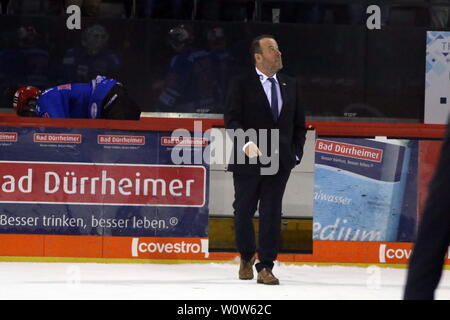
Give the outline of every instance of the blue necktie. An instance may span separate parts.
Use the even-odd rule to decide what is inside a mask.
[[[278,98],[276,84],[276,80],[273,78],[268,78],[268,79],[271,83],[271,108],[273,116],[275,121],[277,121],[278,117]]]

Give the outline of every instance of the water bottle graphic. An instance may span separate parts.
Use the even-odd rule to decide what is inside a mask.
[[[407,140],[398,140],[378,138],[374,140],[366,139],[333,138],[333,139],[316,139],[314,210],[313,240],[373,241],[396,241],[406,183],[411,152]]]

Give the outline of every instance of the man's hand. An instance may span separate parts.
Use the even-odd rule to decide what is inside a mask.
[[[250,158],[256,157],[257,156],[261,156],[262,154],[261,152],[255,143],[251,142],[249,144],[244,147],[244,151],[246,155]]]

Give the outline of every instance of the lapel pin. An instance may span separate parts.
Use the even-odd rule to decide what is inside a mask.
[[[286,83],[284,82],[281,84],[284,86],[286,86]]]

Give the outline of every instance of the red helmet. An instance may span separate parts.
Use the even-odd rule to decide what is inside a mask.
[[[30,86],[22,87],[17,90],[14,96],[13,103],[13,107],[18,115],[23,116],[31,116],[36,113],[35,108],[35,102],[41,93],[41,92],[38,88]]]

